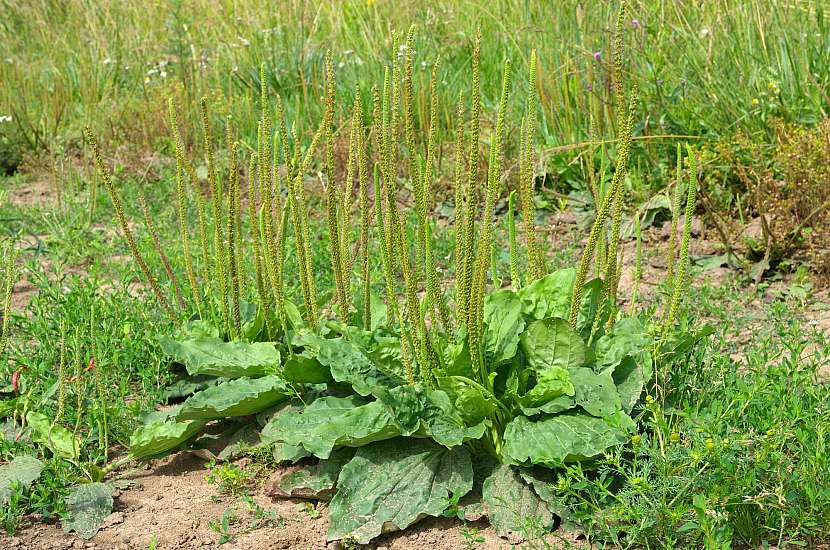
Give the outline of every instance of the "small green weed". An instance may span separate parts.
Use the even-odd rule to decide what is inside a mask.
[[[255,476],[254,473],[233,463],[225,463],[217,465],[215,461],[211,461],[208,465],[210,471],[205,478],[209,484],[217,486],[217,490],[223,495],[236,496],[244,495],[251,487]]]
[[[463,541],[464,547],[468,550],[473,550],[485,542],[484,536],[480,534],[477,528],[467,526],[466,524],[460,527],[460,531]]]
[[[285,525],[283,518],[279,516],[275,510],[263,508],[251,496],[244,496],[233,506],[226,508],[220,518],[209,522],[209,528],[219,535],[218,544],[222,545],[232,541],[238,537],[265,527],[274,527],[281,528]]]

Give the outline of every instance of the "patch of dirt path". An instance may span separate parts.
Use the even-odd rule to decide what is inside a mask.
[[[315,517],[297,507],[299,500],[273,500],[257,490],[254,499],[263,509],[274,511],[283,520],[281,526],[267,526],[237,537],[223,545],[219,544],[219,534],[210,528],[211,522],[219,520],[227,509],[237,503],[238,499],[218,495],[217,488],[206,481],[207,470],[203,459],[190,452],[183,452],[153,462],[148,469],[126,476],[135,482],[133,486],[115,493],[114,512],[107,518],[98,534],[89,541],[84,541],[73,535],[64,533],[58,523],[47,524],[37,523],[35,518],[13,537],[0,534],[0,548],[14,550],[110,549],[115,550],[147,549],[154,539],[157,550],[188,550],[220,548],[224,550],[273,549],[323,550],[347,548],[339,543],[326,543],[327,519],[325,505],[321,502],[315,507],[320,513]],[[461,522],[446,518],[426,518],[405,531],[383,535],[366,548],[377,550],[460,550],[472,547],[465,544]],[[483,520],[466,524],[471,530],[476,529],[484,541],[471,546],[479,550],[514,549]],[[565,535],[561,532],[547,537],[552,548],[580,548],[571,537],[569,546],[557,539]]]
[[[47,178],[36,178],[21,184],[12,186],[8,189],[8,193],[5,198],[13,205],[25,207],[37,207],[45,205],[52,202],[56,199],[57,195],[54,184]]]

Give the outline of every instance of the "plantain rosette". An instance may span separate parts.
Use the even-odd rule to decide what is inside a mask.
[[[655,357],[665,360],[686,351],[707,333],[680,335],[658,344],[638,318],[624,318],[610,326],[602,308],[602,280],[587,282],[575,328],[567,322],[575,275],[574,269],[564,269],[542,277],[517,291],[499,290],[488,295],[484,303],[483,372],[476,372],[463,326],[452,339],[443,336],[434,342],[435,362],[427,382],[409,383],[396,329],[377,325],[369,331],[331,321],[315,332],[298,321],[285,335],[285,343],[246,341],[225,342],[205,327],[162,341],[162,348],[174,362],[184,365],[193,393],[165,415],[151,415],[133,437],[131,451],[139,459],[181,448],[214,422],[256,416],[263,427],[249,445],[270,446],[277,460],[296,464],[271,490],[273,495],[330,498],[328,539],[350,538],[365,544],[382,533],[407,527],[425,516],[439,516],[455,501],[460,514],[486,513],[499,534],[513,541],[521,540],[522,524],[529,516],[549,527],[562,515],[553,488],[557,468],[569,462],[586,462],[629,440],[637,426],[631,416],[652,378]]]

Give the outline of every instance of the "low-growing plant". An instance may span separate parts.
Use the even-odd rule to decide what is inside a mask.
[[[16,262],[17,256],[17,252],[12,241],[8,240],[0,240],[0,334],[0,358],[2,358],[8,344],[9,318],[11,314],[12,296],[13,286],[17,279],[17,267]]]
[[[187,159],[173,108],[171,118],[176,153],[179,226],[182,242],[197,234],[198,247],[183,246],[189,290],[180,289],[186,306],[176,308],[139,254],[116,189],[90,132],[86,135],[134,256],[168,315],[182,322],[178,333],[161,337],[163,352],[186,369],[190,395],[172,410],[148,414],[130,441],[130,457],[141,460],[172,451],[196,437],[208,422],[256,415],[262,424],[260,444],[271,445],[277,461],[316,459],[278,487],[284,494],[330,499],[328,539],[366,543],[391,527],[404,529],[422,517],[438,515],[462,498],[476,500],[500,535],[516,539],[529,523],[548,531],[560,513],[550,483],[565,464],[591,465],[592,459],[632,439],[642,393],[703,335],[675,326],[686,280],[689,232],[697,182],[694,151],[690,150],[687,213],[680,252],[661,321],[625,314],[618,306],[624,184],[635,116],[636,93],[624,101],[630,107],[620,119],[620,145],[613,173],[599,179],[595,220],[579,265],[545,274],[542,238],[535,233],[533,156],[536,64],[533,51],[522,128],[518,186],[525,247],[521,255],[516,236],[510,238],[512,288],[502,288],[495,271],[496,205],[504,194],[503,143],[509,128],[508,97],[512,92],[511,63],[504,63],[495,127],[484,132],[481,121],[481,36],[477,37],[472,55],[469,108],[457,108],[454,224],[443,230],[436,217],[431,188],[438,165],[436,72],[430,84],[430,125],[420,129],[426,139],[416,140],[413,30],[401,44],[395,36],[393,54],[382,85],[371,88],[371,122],[366,124],[361,90],[345,125],[335,124],[334,70],[326,61],[323,121],[304,148],[297,129],[286,121],[279,98],[273,104],[263,83],[257,143],[246,147],[236,143],[233,125],[227,122],[227,164],[219,165],[206,100],[203,104],[206,177],[212,196],[203,199],[193,162]],[[324,149],[317,179],[323,184],[326,227],[322,243],[312,229],[307,178],[319,147]],[[434,249],[436,231],[449,231],[455,244],[453,278],[443,280]],[[330,292],[321,292],[312,247],[328,246]],[[337,132],[350,132],[346,174],[336,174],[333,147]],[[624,100],[621,64],[623,11],[616,24],[614,86]],[[301,304],[294,305],[286,278],[299,280]],[[380,281],[372,281],[371,254],[380,255]],[[247,227],[240,194],[242,178],[247,178]],[[194,207],[199,218],[196,229],[188,228],[187,210]],[[246,172],[239,151],[250,150]],[[412,209],[401,208],[401,197],[411,199]],[[481,154],[482,141],[488,144],[486,163]]]

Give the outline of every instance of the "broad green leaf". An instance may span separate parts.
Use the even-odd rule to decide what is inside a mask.
[[[578,314],[576,328],[578,332],[585,341],[589,340],[595,323],[595,318],[599,308],[604,288],[604,284],[601,279],[596,278],[586,282],[583,286],[583,295]],[[598,324],[600,327],[604,326],[604,322],[608,315],[606,310],[605,314]]]
[[[402,435],[411,435],[417,432],[431,437],[440,444],[449,447],[460,445],[466,440],[479,438],[484,434],[485,423],[481,421],[468,429],[461,416],[453,407],[450,399],[446,393],[440,390],[425,389],[421,384],[399,386],[380,395],[379,400],[384,403]]]
[[[329,500],[333,492],[342,467],[354,457],[355,449],[345,448],[333,452],[329,459],[321,460],[315,464],[297,468],[289,471],[269,487],[266,491],[271,496]]]
[[[220,329],[207,321],[199,319],[187,320],[175,333],[175,339],[180,340],[190,339],[199,337],[218,338],[220,337],[221,333]]]
[[[177,422],[170,420],[154,421],[139,428],[131,435],[129,447],[131,455],[139,460],[163,454],[174,449],[195,436],[204,425],[205,421],[188,420],[190,421]]]
[[[621,409],[621,400],[610,372],[596,373],[591,368],[576,368],[570,370],[571,379],[575,389],[574,400],[575,404],[581,406],[585,411],[594,416],[603,417],[612,415]]]
[[[500,290],[486,296],[484,304],[484,353],[489,369],[493,370],[500,365],[510,360],[517,352],[519,340],[519,336],[524,329],[525,324],[522,314],[522,302],[518,295],[510,290]]]
[[[523,307],[523,314],[531,319],[539,320],[551,317],[557,317],[565,319],[569,318],[575,275],[575,268],[566,268],[554,272],[539,279],[519,290],[518,294],[522,301]],[[599,305],[603,288],[603,282],[599,279],[593,279],[583,284],[583,294],[577,319],[577,332],[585,338],[589,337]]]
[[[60,425],[54,424],[51,420],[41,413],[30,411],[26,417],[27,423],[32,431],[32,440],[45,446],[50,449],[55,456],[71,460],[76,460],[80,452],[80,443],[70,431]]]
[[[581,338],[564,319],[556,318],[548,318],[531,323],[521,335],[521,345],[529,366],[538,373],[548,368],[559,367],[567,369],[582,366],[587,362],[590,352]]]
[[[606,420],[581,413],[573,413],[569,412],[534,421],[519,415],[507,425],[504,436],[503,459],[510,463],[519,464],[528,462],[556,468],[564,462],[577,461],[598,455],[611,446],[621,444],[628,440],[628,434],[623,428],[610,425]]]
[[[336,381],[349,383],[357,393],[363,396],[374,395],[405,383],[403,379],[383,371],[366,356],[356,345],[341,338],[322,340],[320,343],[318,360],[321,364],[330,368],[332,376]]]
[[[158,410],[153,409],[151,410],[141,412],[138,416],[139,422],[143,425],[148,425],[152,423],[161,422],[171,418],[175,418],[181,409],[182,405],[180,404],[174,406],[162,408]]]
[[[513,544],[518,544],[525,539],[526,526],[529,520],[548,529],[553,526],[553,516],[546,504],[522,478],[517,468],[502,463],[495,470],[484,482],[482,494],[486,513],[491,524],[499,536],[506,538]]]
[[[462,326],[456,335],[455,342],[448,342],[443,348],[444,353],[443,370],[444,374],[450,376],[462,376],[468,378],[475,378],[476,374],[473,370],[472,362],[469,350],[469,343],[466,334],[466,328]]]
[[[522,302],[523,314],[535,320],[545,319],[551,317],[568,318],[576,271],[574,268],[566,268],[554,272],[532,282],[518,291],[518,295]]]
[[[162,395],[165,400],[187,397],[198,391],[202,390],[219,382],[220,380],[214,377],[206,376],[185,376],[165,388]]]
[[[286,321],[289,326],[295,330],[299,330],[305,327],[305,322],[297,306],[292,302],[288,300],[284,300],[284,312]]]
[[[370,303],[371,323],[370,330],[374,330],[388,325],[388,318],[385,300],[375,293],[373,291],[370,295]],[[364,322],[364,312],[365,310],[363,293],[361,292],[356,294],[354,299],[355,303],[356,313],[354,318],[355,322],[354,324],[362,327]]]
[[[217,338],[201,337],[178,341],[163,336],[159,341],[165,354],[185,366],[189,375],[207,375],[233,378],[262,376],[266,374],[276,372],[280,364],[280,353],[272,343],[264,342],[251,343],[241,341],[225,342]]]
[[[319,362],[316,357],[305,351],[303,353],[290,355],[286,360],[281,373],[285,380],[296,383],[326,383],[332,380],[330,369]]]
[[[313,455],[300,445],[290,445],[280,441],[273,443],[272,455],[276,463],[295,463],[301,459],[311,457]]]
[[[259,378],[251,379],[245,377],[227,381],[198,392],[185,400],[177,416],[177,420],[209,420],[253,414],[264,410],[286,399],[290,391],[285,382],[275,374]]]
[[[449,450],[428,440],[407,438],[390,440],[359,449],[353,459],[342,469],[338,482],[338,490],[329,507],[329,519],[328,540],[337,540],[350,537],[360,544],[365,544],[383,532],[406,528],[424,516],[439,516],[445,508],[450,497],[461,497],[471,490],[473,482],[473,471],[469,454],[465,447],[457,447]]]
[[[262,445],[273,445],[272,453],[274,458],[277,463],[289,462],[293,463],[303,458],[311,456],[309,452],[300,445],[290,445],[282,441],[277,440],[273,430],[276,425],[275,419],[281,415],[292,414],[299,414],[301,408],[290,403],[286,402],[276,407],[276,409],[269,413],[260,413],[258,419],[263,427],[259,437]]]
[[[610,372],[621,398],[622,408],[629,413],[639,399],[646,382],[651,379],[653,368],[653,362],[651,352],[654,341],[637,318],[626,318],[616,323],[612,331],[597,340],[596,349],[596,369]]]
[[[519,402],[522,407],[538,407],[552,400],[561,396],[573,396],[575,392],[574,385],[571,379],[568,369],[558,366],[551,366],[537,373],[536,378],[536,385],[519,398]]]
[[[351,326],[345,326],[341,328],[345,339],[358,348],[375,366],[379,370],[394,379],[404,380],[406,376],[406,370],[402,363],[402,358],[400,342],[400,335],[385,328],[380,328],[370,331],[365,331],[359,328]]]
[[[596,370],[601,371],[609,368],[615,368],[627,357],[632,357],[642,368],[647,379],[651,377],[652,367],[652,361],[650,351],[653,344],[653,338],[648,334],[640,321],[635,318],[626,318],[617,322],[610,333],[604,335],[598,339],[595,347],[596,363]]]
[[[242,300],[240,303],[240,314],[242,325],[242,337],[249,341],[255,341],[259,336],[265,326],[264,312],[256,305]]]
[[[642,394],[645,384],[645,380],[643,370],[631,356],[624,358],[614,369],[612,375],[613,381],[621,401],[621,407],[626,413],[630,413]],[[610,369],[605,372],[611,372]]]
[[[538,404],[534,406],[526,405],[520,400],[524,414],[530,416],[540,413],[553,414],[579,406],[593,416],[604,417],[615,414],[621,409],[621,399],[609,370],[599,374],[586,367],[569,369],[570,380],[574,389],[573,396],[563,395],[555,398],[545,403]]]
[[[319,458],[328,458],[334,448],[341,446],[355,447],[397,436],[400,432],[386,406],[378,401],[367,403],[358,397],[353,395],[344,398],[332,397],[319,398],[300,411],[291,411],[275,416],[262,431],[262,439],[266,442],[282,442],[291,446],[301,446]]]
[[[450,399],[454,408],[468,426],[476,424],[491,416],[497,407],[494,397],[478,384],[468,378],[460,376],[439,377],[437,381],[439,388],[446,392]]]
[[[25,455],[14,457],[10,463],[0,466],[0,509],[6,504],[7,500],[12,493],[14,484],[18,483],[24,488],[28,488],[39,478],[44,467],[43,463],[39,460],[31,456]]]
[[[90,539],[97,533],[106,517],[110,515],[113,506],[112,487],[104,483],[97,482],[88,484],[78,485],[71,488],[66,500],[66,515],[62,522],[63,530],[68,533],[74,531],[83,539]]]

